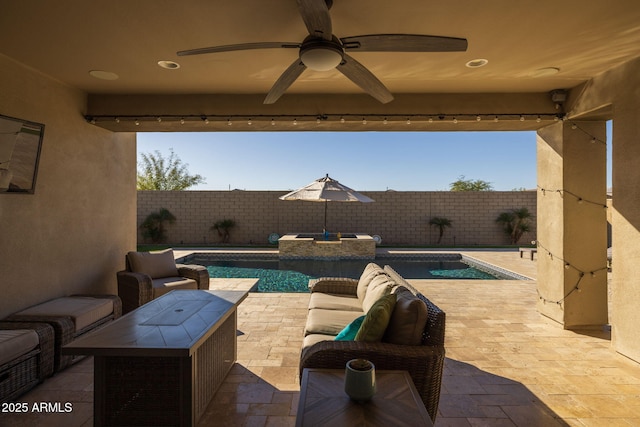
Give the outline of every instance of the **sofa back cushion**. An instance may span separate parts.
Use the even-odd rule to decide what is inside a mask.
[[[428,316],[427,306],[424,302],[404,286],[399,286],[392,291],[397,297],[397,301],[393,311],[382,341],[395,344],[406,345],[420,345]]]
[[[141,273],[148,275],[153,279],[168,277],[174,277],[179,276],[176,265],[172,248],[163,251],[145,252],[129,252],[127,255],[129,265],[132,272]]]
[[[384,270],[379,266],[375,263],[369,263],[364,269],[358,282],[357,291],[357,296],[361,303],[363,302],[367,288],[371,282],[373,278],[380,274],[384,274]]]
[[[385,274],[380,274],[378,275],[374,276],[366,290],[364,298],[362,302],[362,311],[367,313],[376,302],[382,297],[390,294],[392,289],[395,284],[390,277]]]

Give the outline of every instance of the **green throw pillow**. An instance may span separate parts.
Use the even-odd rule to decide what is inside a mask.
[[[334,340],[339,341],[353,341],[361,326],[361,325],[365,318],[365,315],[359,317],[354,320],[349,324],[336,336]]]
[[[367,313],[363,322],[355,337],[355,341],[374,342],[380,342],[388,325],[395,306],[397,297],[396,294],[390,294],[380,298],[378,301],[376,301]]]

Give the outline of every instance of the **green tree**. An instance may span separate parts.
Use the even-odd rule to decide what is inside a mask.
[[[165,159],[157,149],[154,153],[141,153],[142,162],[142,171],[138,170],[137,177],[137,190],[162,190],[175,191],[184,190],[190,187],[198,184],[205,183],[204,179],[200,174],[190,175],[187,169],[188,164],[183,164],[180,158],[170,148],[170,155]]]
[[[527,208],[521,208],[501,213],[495,221],[502,224],[504,231],[509,237],[510,243],[516,245],[524,233],[531,230],[531,226],[530,221],[531,215]]]
[[[483,180],[477,180],[465,179],[465,176],[461,175],[458,180],[450,184],[450,191],[492,191],[493,187],[491,183]]]
[[[439,235],[438,239],[437,244],[440,244],[444,233],[445,229],[452,226],[452,222],[448,219],[443,217],[434,217],[429,220],[429,225],[434,227],[438,229],[439,231]]]
[[[159,211],[149,214],[140,226],[142,230],[142,234],[145,239],[150,239],[154,243],[162,243],[165,239],[165,223],[173,224],[177,218],[172,213],[165,208],[161,208]]]

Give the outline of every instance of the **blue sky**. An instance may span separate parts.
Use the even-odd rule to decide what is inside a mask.
[[[189,189],[194,190],[290,190],[301,187],[326,174],[352,188],[362,191],[383,191],[389,189],[400,191],[444,191],[463,174],[468,179],[489,181],[495,190],[504,191],[523,188],[536,189],[536,132],[521,132],[244,132],[138,133],[138,155],[158,151],[166,157],[172,149],[193,174],[201,174],[207,182]],[[608,154],[608,186],[610,186],[610,148]]]

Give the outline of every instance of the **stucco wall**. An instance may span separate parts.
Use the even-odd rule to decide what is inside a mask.
[[[372,203],[328,203],[327,229],[332,232],[358,232],[381,235],[384,244],[401,245],[414,245],[437,244],[438,230],[428,226],[429,219],[435,216],[445,217],[452,221],[452,227],[446,230],[441,245],[508,245],[508,240],[495,220],[503,211],[527,207],[532,215],[532,231],[524,235],[519,243],[527,244],[536,236],[536,191],[495,192],[389,192],[362,192],[376,201]],[[138,226],[151,213],[162,208],[168,209],[177,219],[175,223],[167,227],[168,244],[207,244],[219,242],[219,237],[210,228],[216,221],[228,218],[234,219],[237,225],[231,232],[231,244],[266,244],[269,234],[276,232],[281,235],[291,232],[322,232],[324,219],[324,204],[298,201],[282,201],[277,198],[287,191],[138,191]],[[139,241],[144,241],[138,229]]]
[[[20,309],[55,297],[76,293],[117,293],[115,272],[123,267],[125,252],[135,248],[135,232],[136,199],[135,180],[136,158],[135,135],[113,133],[86,123],[82,116],[86,104],[85,94],[46,77],[0,55],[0,114],[45,124],[45,130],[35,191],[33,195],[0,193],[0,318]]]

